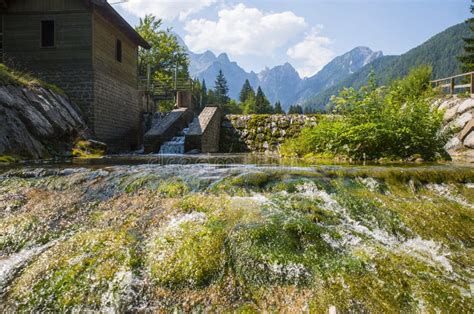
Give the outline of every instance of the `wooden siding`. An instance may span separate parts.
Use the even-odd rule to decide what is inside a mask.
[[[94,74],[94,100],[95,120],[94,129],[98,138],[108,143],[112,151],[127,150],[138,147],[139,143],[141,120],[141,112],[137,87],[137,58],[138,48],[119,30],[98,14],[93,13],[93,46],[92,55]],[[116,61],[116,42],[118,38],[122,43],[122,62]]]
[[[64,63],[86,63],[91,64],[92,37],[91,14],[87,12],[63,14],[48,14],[4,15],[4,39],[5,53],[17,61],[29,63],[34,66],[55,66]],[[41,48],[41,20],[55,20],[55,47],[51,48]]]
[[[93,13],[93,66],[95,71],[100,71],[104,74],[110,75],[124,83],[137,88],[137,69],[138,47],[132,42],[118,29],[97,13]],[[122,43],[122,62],[118,62],[116,59],[116,42],[118,38]]]
[[[14,14],[7,13],[2,16],[4,21],[4,60],[8,65],[25,72],[32,73],[45,81],[61,87],[68,95],[82,110],[86,120],[90,125],[94,120],[92,104],[93,98],[92,40],[92,15],[84,6],[82,11],[62,13],[58,12]],[[55,48],[41,48],[41,20],[55,20]]]
[[[41,13],[48,12],[68,11],[79,10],[84,10],[85,8],[83,0],[16,0],[14,1],[9,1],[9,7],[8,9],[9,13],[43,12]]]

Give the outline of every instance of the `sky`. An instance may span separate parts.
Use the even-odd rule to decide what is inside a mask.
[[[431,37],[449,27],[462,22],[470,16],[469,10],[470,0],[127,0],[109,0],[110,3],[125,1],[114,6],[127,20],[131,25],[137,25],[140,18],[147,14],[153,14],[162,19],[165,28],[171,27],[185,42],[192,52],[201,53],[209,49],[217,55],[224,52],[246,70],[259,72],[265,68],[283,64],[288,61],[296,68],[301,77],[307,77],[313,75],[334,58],[359,46],[365,46],[388,55],[401,54],[419,45]]]

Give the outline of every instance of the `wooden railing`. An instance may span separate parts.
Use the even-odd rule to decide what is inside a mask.
[[[152,81],[150,82],[143,78],[139,79],[139,89],[150,95],[155,99],[160,100],[172,100],[176,96],[176,92],[181,91],[193,91],[193,83],[191,79],[183,79],[179,78],[175,80],[168,82]]]
[[[447,94],[453,95],[463,91],[468,91],[472,94],[474,94],[474,72],[466,73],[446,78],[431,81],[432,87],[439,89]]]

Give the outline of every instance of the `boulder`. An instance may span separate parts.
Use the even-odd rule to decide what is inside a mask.
[[[465,112],[465,113],[461,115],[454,120],[453,125],[456,128],[463,129],[473,118],[473,113],[471,112]]]
[[[77,107],[64,96],[43,88],[28,89],[24,87],[10,86],[0,86],[0,155],[7,155],[27,159],[39,159],[54,156],[65,156],[70,155],[74,142],[82,136],[90,137],[90,133]]]
[[[446,151],[451,151],[456,149],[461,148],[462,144],[461,140],[456,136],[456,137],[451,138],[444,147]]]
[[[444,115],[444,119],[447,123],[448,122],[452,120],[457,116],[457,112],[459,107],[459,103],[456,104],[456,105],[452,107],[447,110],[446,111]]]
[[[465,100],[458,106],[457,111],[458,114],[462,114],[468,111],[469,110],[474,109],[474,99],[470,98],[469,98]]]
[[[468,148],[473,149],[474,149],[474,131],[471,131],[465,138],[463,142],[463,145]]]

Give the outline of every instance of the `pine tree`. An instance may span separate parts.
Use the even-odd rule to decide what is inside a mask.
[[[463,39],[465,43],[464,50],[464,54],[458,57],[458,59],[461,63],[461,70],[465,73],[474,71],[474,35],[470,36],[472,37],[465,38]],[[474,18],[469,18],[466,22],[469,26],[471,32],[474,32]],[[471,5],[470,9],[472,14],[474,14],[474,4],[471,4]],[[474,3],[474,0],[470,2]]]
[[[239,95],[239,99],[241,103],[244,103],[246,101],[250,94],[251,94],[254,96],[255,96],[255,92],[248,79],[246,79],[245,82],[242,87],[241,91]]]
[[[197,79],[193,79],[192,82],[192,91],[193,103],[197,105],[197,107],[196,109],[200,112],[203,106],[200,106],[202,98],[202,87],[201,82]]]
[[[257,93],[255,97],[256,109],[256,113],[259,114],[269,114],[273,111],[269,101],[268,100],[262,90],[261,87],[258,87]]]
[[[203,78],[201,85],[202,104],[202,106],[203,108],[207,106],[208,104],[208,93],[206,83],[204,79]]]
[[[257,112],[255,96],[253,93],[250,93],[244,103],[241,104],[244,114],[256,114]]]
[[[214,92],[216,99],[218,105],[223,105],[228,103],[230,99],[228,95],[229,90],[227,81],[221,69],[219,72],[216,78]]]
[[[280,101],[277,101],[275,104],[274,109],[274,113],[277,114],[284,114],[284,112],[281,105]]]
[[[289,110],[289,114],[303,114],[303,109],[300,105],[296,105],[294,106],[290,106]]]
[[[304,107],[303,111],[305,115],[314,114],[315,112],[311,107],[307,106],[308,107]]]

